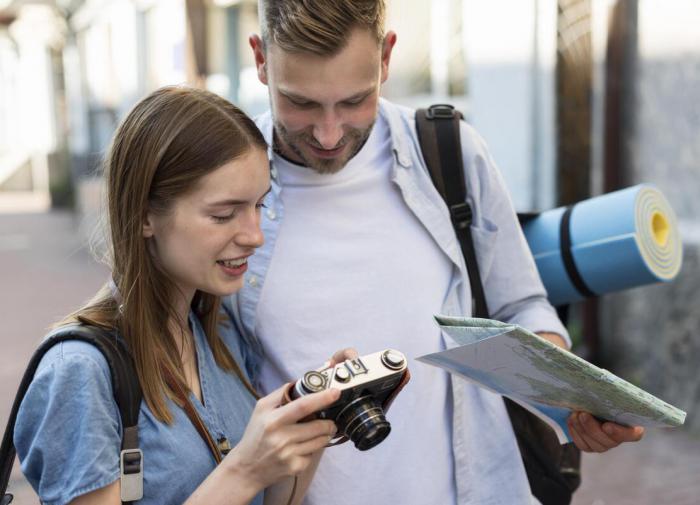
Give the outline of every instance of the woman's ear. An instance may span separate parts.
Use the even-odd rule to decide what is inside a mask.
[[[147,213],[144,219],[143,228],[142,234],[144,238],[151,238],[154,234],[153,217],[151,213]]]

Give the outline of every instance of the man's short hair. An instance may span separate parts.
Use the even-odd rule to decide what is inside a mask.
[[[385,0],[259,0],[259,15],[263,41],[266,48],[271,42],[287,52],[308,52],[324,56],[330,56],[338,53],[346,44],[352,30],[356,28],[368,29],[376,38],[378,43],[382,43],[384,36],[385,8]]]

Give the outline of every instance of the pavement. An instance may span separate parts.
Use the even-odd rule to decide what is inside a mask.
[[[0,330],[0,425],[4,429],[15,392],[29,357],[49,326],[88,300],[107,279],[108,269],[94,261],[80,238],[79,224],[73,214],[66,212],[49,212],[34,199],[9,199],[0,193],[0,311],[2,323]],[[583,455],[583,484],[574,497],[573,505],[700,505],[700,438],[694,438],[684,431],[648,430],[642,442],[620,447],[603,455]],[[16,495],[13,504],[25,505],[38,503],[38,499],[22,475],[16,462],[9,489]]]

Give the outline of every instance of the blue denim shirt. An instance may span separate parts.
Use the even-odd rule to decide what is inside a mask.
[[[462,121],[461,130],[462,155],[469,202],[474,214],[472,232],[488,305],[494,319],[516,323],[532,330],[558,333],[568,340],[568,335],[549,303],[501,176],[482,139],[470,126]],[[512,429],[501,397],[479,388],[456,377],[452,377],[452,439],[457,500],[459,504],[521,504],[530,502],[531,494]],[[445,315],[471,315],[471,292],[464,261],[445,203],[433,185],[424,163],[415,129],[414,111],[381,99],[378,112],[389,124],[394,165],[391,176],[406,203],[453,265],[453,275],[441,309]],[[274,153],[270,150],[272,189],[262,223],[266,243],[250,260],[246,285],[240,292],[227,300],[235,315],[238,325],[264,364],[264,353],[274,353],[274,349],[263,350],[255,338],[257,305],[275,247],[276,235],[285,212],[280,196],[281,188],[274,164]],[[257,119],[257,123],[271,146],[273,122],[269,113]],[[404,496],[397,490],[397,503],[413,504],[410,496]],[[334,283],[329,278],[327,295],[332,296]],[[421,475],[417,474],[406,477],[417,480]]]
[[[66,341],[55,346],[44,356],[19,411],[14,439],[23,472],[40,497],[42,503],[57,505],[68,503],[78,496],[109,485],[119,478],[119,459],[122,427],[118,410],[113,397],[109,368],[102,354],[93,345],[78,341]],[[183,410],[171,401],[166,401],[175,421],[168,425],[156,419],[146,404],[142,402],[139,415],[139,445],[143,452],[144,495],[138,504],[168,504],[183,503],[216,466],[211,453]],[[233,446],[241,439],[256,401],[236,376],[221,369],[217,365],[198,319],[191,313],[190,318],[195,340],[203,403],[193,395],[189,397],[215,440],[225,435]],[[228,346],[237,362],[243,365],[249,356],[232,332],[223,332]],[[262,505],[262,493],[251,502]]]

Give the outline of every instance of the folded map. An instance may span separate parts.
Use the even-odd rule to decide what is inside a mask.
[[[510,398],[540,417],[554,429],[562,444],[570,440],[566,420],[572,410],[586,411],[601,419],[613,421],[620,424],[653,427],[675,427],[684,424],[686,413],[634,385],[519,326],[487,319],[435,316],[440,327],[457,345],[444,351],[418,357],[418,361],[437,366],[467,379],[482,387]]]

